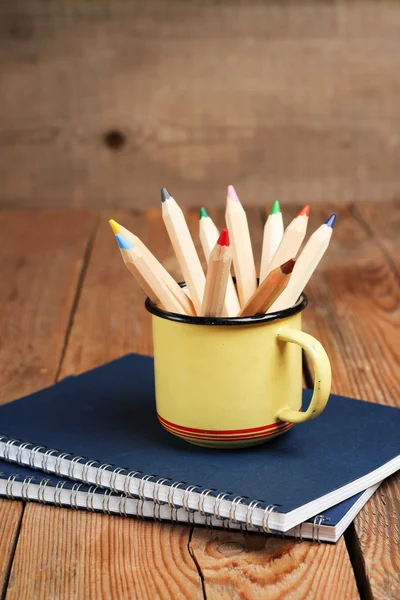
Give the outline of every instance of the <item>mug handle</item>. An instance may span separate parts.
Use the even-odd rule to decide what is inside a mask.
[[[297,344],[306,352],[312,363],[314,371],[314,391],[308,408],[305,412],[283,408],[278,412],[277,417],[282,421],[294,423],[298,423],[307,421],[316,417],[322,412],[326,405],[330,394],[331,384],[331,368],[329,359],[326,352],[320,342],[310,335],[299,330],[294,329],[288,326],[284,326],[277,332],[277,338],[283,341]]]

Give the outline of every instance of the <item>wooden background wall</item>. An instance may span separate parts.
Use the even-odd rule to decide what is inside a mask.
[[[182,205],[223,203],[227,183],[234,183],[244,201],[264,204],[276,198],[284,201],[352,201],[388,199],[397,196],[400,188],[400,1],[335,1],[187,0],[4,0],[0,4],[0,206],[140,207],[159,204],[159,187],[167,186]]]

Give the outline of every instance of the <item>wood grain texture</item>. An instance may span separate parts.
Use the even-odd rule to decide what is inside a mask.
[[[56,598],[74,599],[89,598],[141,599],[146,598],[202,598],[202,588],[195,564],[188,551],[189,527],[132,520],[32,505],[28,504],[13,565],[7,598],[16,599],[23,597],[44,600]],[[113,234],[107,222],[111,216],[140,237],[161,260],[168,248],[160,231],[162,223],[159,211],[157,216],[135,215],[123,212],[102,215],[74,320],[60,376],[79,373],[130,352],[152,353],[150,321],[144,307],[144,294],[124,265]]]
[[[210,531],[196,528],[191,540],[190,549],[201,571],[204,583],[205,594],[208,600],[222,600],[257,599],[274,600],[287,598],[306,599],[326,599],[328,589],[330,598],[359,598],[353,574],[343,539],[335,546],[326,544],[318,545],[308,542],[299,543],[292,539],[283,540],[278,538],[217,531]]]
[[[399,81],[393,74],[400,70],[399,38],[400,8],[398,2],[365,0],[334,2],[284,2],[251,0],[183,1],[67,0],[16,0],[0,5],[0,55],[2,90],[0,101],[0,144],[2,148],[0,201],[3,206],[51,206],[132,207],[157,206],[159,186],[166,185],[182,205],[223,204],[226,185],[234,182],[243,200],[263,205],[268,197],[313,202],[339,198],[346,201],[387,199],[398,193],[400,156]],[[112,148],[104,141],[111,134]]]
[[[27,598],[34,600],[57,599],[97,599],[101,598],[124,600],[149,598],[172,599],[198,599],[202,597],[196,569],[187,549],[188,528],[157,524],[146,522],[141,523],[128,519],[29,504],[26,511],[7,593],[8,600]]]
[[[96,223],[95,216],[83,211],[43,211],[39,213],[30,211],[0,212],[0,270],[2,283],[0,287],[0,402],[5,402],[52,384],[56,377],[68,328],[70,314],[83,264],[86,247]],[[22,503],[0,500],[0,591],[8,575],[23,511]],[[8,432],[1,430],[1,435]]]
[[[388,253],[399,246],[394,235],[394,225],[398,218],[398,204],[383,203],[377,208],[360,209],[366,221],[353,217],[359,209],[337,208],[338,220],[328,252],[308,288],[310,304],[304,315],[304,327],[321,341],[327,350],[331,361],[333,374],[332,390],[337,393],[353,396],[380,403],[400,406],[400,349],[398,341],[400,288],[394,263],[388,259]],[[359,555],[352,558],[361,563],[367,578],[366,585],[372,597],[378,599],[397,598],[400,590],[399,564],[400,532],[399,508],[400,504],[399,479],[398,474],[386,482],[355,520],[355,534],[358,538]],[[328,205],[323,211],[313,210],[311,229],[330,212]]]
[[[46,386],[54,382],[58,369],[67,331],[71,311],[84,261],[86,249],[96,223],[96,216],[84,211],[27,211],[0,211],[0,270],[2,281],[0,288],[0,363],[2,367],[0,373],[0,402],[8,401]]]
[[[13,557],[19,529],[23,513],[23,504],[19,502],[15,502],[3,499],[0,499],[0,529],[1,533],[0,538],[0,597],[3,597],[7,583]]]

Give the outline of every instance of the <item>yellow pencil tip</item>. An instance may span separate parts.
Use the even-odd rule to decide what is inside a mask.
[[[115,235],[119,233],[121,227],[115,220],[111,219],[110,218],[109,223]]]

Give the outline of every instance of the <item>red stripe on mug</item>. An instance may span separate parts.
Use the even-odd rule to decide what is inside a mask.
[[[285,422],[273,423],[265,426],[253,428],[246,429],[230,430],[212,430],[193,428],[178,425],[169,421],[162,417],[158,414],[157,416],[162,424],[167,427],[172,427],[181,432],[184,433],[205,434],[222,436],[227,435],[236,435],[238,434],[243,435],[257,433],[262,433],[284,427],[288,424]]]
[[[169,431],[180,436],[193,439],[204,440],[225,441],[223,442],[242,440],[246,440],[259,439],[269,437],[290,429],[294,425],[291,423],[284,423],[277,425],[272,429],[269,426],[268,431],[252,433],[245,433],[249,430],[237,430],[233,433],[223,436],[211,430],[204,430],[200,433],[196,433],[195,431],[191,431],[186,427],[184,431],[178,426],[170,425],[166,423],[159,417],[162,425]]]

